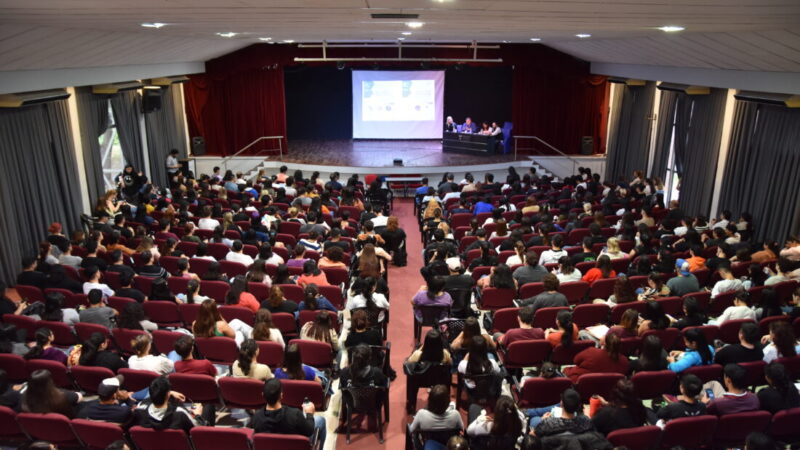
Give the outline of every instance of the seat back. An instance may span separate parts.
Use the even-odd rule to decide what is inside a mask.
[[[722,415],[719,419],[714,436],[714,440],[715,444],[726,444],[729,446],[740,443],[743,443],[749,434],[755,432],[765,432],[769,426],[772,419],[771,413],[767,411],[751,411],[739,413],[729,414]]]
[[[341,289],[337,286],[318,286],[319,293],[330,301],[336,308],[340,310],[344,309],[345,299]]]
[[[480,301],[479,303],[480,309],[490,310],[494,311],[499,309],[512,307],[514,306],[513,301],[516,295],[515,289],[510,289],[487,287],[482,291]]]
[[[4,406],[0,406],[0,438],[17,439],[24,438],[24,435],[16,420],[16,412],[12,409]]]
[[[51,413],[44,414],[36,413],[18,413],[16,419],[21,429],[35,440],[39,440],[48,441],[56,445],[76,445],[78,441],[70,425],[69,419],[65,416],[61,414]]]
[[[422,319],[420,323],[421,326],[433,327],[437,326],[440,320],[447,318],[450,314],[450,305],[419,305],[414,307],[415,311],[419,311],[421,313]]]
[[[15,288],[20,298],[27,301],[28,303],[39,302],[45,303],[44,294],[42,290],[36,286],[22,285],[16,285]]]
[[[575,340],[568,348],[560,344],[554,348],[551,356],[551,360],[554,364],[561,365],[573,364],[574,358],[576,354],[588,348],[595,346],[594,341],[588,340]]]
[[[495,311],[493,317],[493,328],[492,333],[499,332],[505,333],[510,329],[518,327],[518,323],[517,319],[520,308],[513,307],[511,308],[505,308]]]
[[[727,307],[733,306],[733,301],[736,293],[734,290],[729,292],[725,292],[718,295],[710,301],[709,307],[708,311],[710,316],[718,316],[722,314]]]
[[[266,403],[263,397],[263,390],[264,382],[258,380],[246,378],[224,377],[218,379],[219,392],[228,408],[256,409],[264,407]]]
[[[120,328],[116,328],[112,330],[112,335],[117,346],[124,354],[129,355],[134,353],[134,352],[130,342],[136,338],[136,336],[146,334],[147,332],[143,330],[135,330]]]
[[[238,348],[234,339],[226,337],[198,338],[195,341],[198,350],[203,357],[216,364],[231,365],[238,357]]]
[[[124,297],[112,296],[108,298],[108,306],[114,309],[120,313],[122,313],[128,304],[136,302],[136,300],[130,298]]]
[[[169,379],[172,389],[185,395],[188,402],[205,403],[219,403],[218,387],[214,377],[209,375],[180,373],[173,373],[169,375]]]
[[[153,344],[156,350],[160,353],[166,355],[174,349],[174,343],[180,337],[184,335],[184,333],[166,330],[156,330],[152,332]]]
[[[298,336],[297,324],[294,315],[289,313],[272,313],[272,321],[275,327],[280,330],[284,338]]]
[[[525,340],[512,342],[502,355],[504,365],[508,368],[520,368],[538,366],[547,359],[551,352],[552,347],[547,340],[542,339],[538,340]]]
[[[630,450],[647,450],[655,448],[661,435],[662,431],[658,426],[643,426],[641,427],[622,429],[616,430],[608,434],[607,439],[616,447],[624,447]]]
[[[682,373],[687,374],[693,374],[697,376],[705,383],[710,381],[715,380],[722,382],[723,367],[718,364],[709,364],[711,365],[698,366],[694,366],[687,369]]]
[[[109,329],[102,325],[91,323],[81,322],[77,322],[74,326],[77,337],[80,342],[84,342],[90,338],[92,334],[96,332],[101,334],[108,339],[111,335],[111,331]]]
[[[305,364],[317,368],[328,368],[333,366],[333,350],[331,345],[327,343],[312,340],[298,339],[294,339],[289,341],[289,345],[293,344],[297,345],[300,352],[303,364]]]
[[[773,415],[771,425],[769,430],[774,439],[781,441],[789,441],[796,440],[800,435],[800,431],[797,426],[800,421],[800,407],[780,411]]]
[[[255,314],[249,309],[241,306],[227,305],[223,305],[218,308],[219,313],[225,320],[229,322],[235,319],[238,319],[247,324],[253,327],[255,319]]]
[[[251,440],[254,434],[254,430],[250,428],[224,428],[209,426],[198,426],[191,429],[190,434],[195,450],[216,450],[220,449],[241,450],[250,450],[251,444]]]
[[[280,343],[269,341],[256,341],[259,348],[259,354],[257,358],[257,362],[270,366],[273,370],[281,365],[283,361],[284,350]]]
[[[91,420],[81,419],[73,419],[70,423],[75,434],[84,445],[90,449],[95,450],[105,450],[107,446],[116,441],[121,440],[125,440],[124,430],[117,424]]]
[[[581,303],[584,299],[590,288],[589,283],[582,281],[576,281],[572,282],[567,282],[560,285],[558,291],[566,296],[569,303],[573,305]]]
[[[673,419],[667,422],[662,434],[662,447],[667,449],[678,446],[689,449],[702,447],[710,443],[717,425],[718,420],[716,416],[705,415],[699,416]]]
[[[676,328],[667,328],[662,330],[649,330],[644,332],[641,336],[643,340],[647,338],[647,336],[653,335],[657,336],[660,340],[664,349],[668,351],[679,348],[682,348],[682,343],[678,341],[681,336],[681,331]]]
[[[607,299],[613,292],[614,285],[616,282],[616,278],[606,278],[604,279],[600,279],[591,284],[588,294],[589,300],[598,299]],[[613,261],[619,261],[618,259]]]
[[[145,370],[125,369],[118,369],[118,374],[124,376],[123,386],[126,390],[134,392],[139,391],[145,388],[148,388],[152,381],[159,377],[157,373]]]
[[[4,323],[14,325],[17,330],[24,330],[26,340],[33,340],[34,338],[37,327],[37,321],[30,317],[21,315],[5,314],[1,317]]]
[[[326,409],[325,396],[322,386],[319,382],[314,381],[281,379],[283,391],[282,403],[297,408],[301,408],[306,398],[314,404],[317,411],[323,411]]]
[[[599,395],[605,398],[609,398],[612,391],[617,382],[625,377],[624,375],[616,373],[587,373],[579,377],[576,386],[576,390],[580,393],[584,403],[588,402],[592,395]]]
[[[349,413],[379,414],[386,398],[386,388],[374,386],[351,386],[342,388],[342,398],[346,405]]]
[[[608,305],[604,304],[583,304],[575,307],[573,314],[573,321],[580,329],[595,325],[607,323],[610,315],[610,309]]]
[[[48,321],[39,321],[37,324],[37,328],[42,328],[42,327],[50,329],[53,333],[54,339],[53,345],[60,347],[69,347],[78,343],[77,338],[71,327],[64,322]]]
[[[183,303],[178,305],[179,315],[180,313],[181,320],[186,328],[191,330],[192,324],[195,320],[202,305],[198,303]]]
[[[525,408],[541,407],[548,406],[559,403],[561,399],[561,394],[567,389],[573,386],[569,378],[563,377],[552,378],[548,379],[536,377],[532,377],[527,379],[522,387],[519,400],[520,407]]]
[[[28,378],[28,373],[26,369],[26,363],[24,358],[18,355],[9,353],[10,354],[0,354],[0,368],[6,372],[6,376],[9,382],[16,383],[26,381]]]
[[[521,286],[519,290],[519,299],[527,299],[535,296],[545,291],[543,283],[539,282],[533,282],[531,283],[527,283]]]
[[[540,328],[545,329],[550,328],[554,328],[556,323],[556,317],[559,312],[564,310],[569,311],[569,307],[546,307],[537,309],[534,315],[532,326],[536,328]]]
[[[226,295],[230,289],[230,285],[226,281],[203,280],[200,283],[200,294],[214,299],[218,303],[224,303]]]
[[[308,437],[300,435],[270,434],[268,433],[258,433],[253,436],[253,444],[254,450],[272,450],[276,449],[287,450],[311,450],[311,443]]]
[[[741,327],[744,323],[755,322],[750,319],[736,319],[732,320],[727,320],[719,325],[719,332],[718,337],[724,342],[730,344],[735,344],[739,343],[738,333]]]
[[[114,377],[114,373],[110,369],[103,367],[81,366],[75,366],[71,368],[70,372],[72,376],[79,388],[89,394],[95,394],[100,383],[105,379]]]
[[[631,377],[635,392],[641,399],[650,399],[661,398],[662,394],[670,391],[673,387],[677,376],[676,373],[669,370],[664,370],[660,371],[646,371],[638,372]]]
[[[299,311],[298,318],[298,326],[301,330],[305,324],[309,322],[313,322],[320,311],[318,310],[303,310]],[[324,311],[329,315],[331,322],[331,327],[338,332],[340,330],[340,326],[338,318],[338,314],[332,311]]]
[[[67,367],[60,362],[42,359],[31,359],[26,361],[25,366],[29,377],[35,370],[48,370],[51,374],[54,384],[59,387],[64,388],[72,388],[72,381],[68,374]]]
[[[143,306],[146,316],[152,321],[156,323],[160,326],[168,327],[177,326],[181,326],[183,322],[176,303],[169,301],[157,301],[151,300],[143,303]]]
[[[192,447],[186,434],[183,430],[173,429],[156,430],[139,426],[134,426],[129,431],[131,438],[136,446],[140,450],[192,450]]]
[[[610,320],[612,324],[619,324],[621,320],[622,316],[627,309],[632,309],[636,310],[639,314],[643,314],[648,303],[644,302],[635,301],[626,303],[618,304],[611,308],[611,315]]]
[[[681,297],[665,297],[661,298],[657,298],[656,301],[662,308],[665,313],[670,315],[674,317],[681,317],[684,315],[683,310],[683,301]]]

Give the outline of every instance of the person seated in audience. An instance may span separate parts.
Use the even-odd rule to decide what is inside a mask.
[[[19,285],[34,286],[43,289],[46,287],[47,279],[46,274],[37,270],[38,260],[34,257],[24,257],[22,260],[23,271],[16,277],[16,284]]]
[[[581,245],[581,252],[576,253],[570,257],[571,262],[575,265],[581,262],[588,262],[597,260],[597,255],[592,251],[593,243],[591,237],[588,236],[583,238]]]
[[[385,295],[376,291],[377,285],[377,279],[372,277],[367,277],[355,280],[349,291],[345,309],[349,310],[365,308],[369,311],[380,309],[389,310],[389,302]],[[384,314],[381,312],[378,317],[378,321],[381,322],[384,320]]]
[[[0,281],[0,317],[5,314],[14,315],[20,315],[29,305],[26,300],[22,299],[19,302],[9,299],[6,295],[7,288],[4,282]]]
[[[450,353],[445,347],[445,342],[440,331],[435,329],[431,329],[426,334],[421,346],[417,349],[407,358],[406,362],[411,363],[421,362],[431,364],[451,364],[452,360]]]
[[[155,278],[151,285],[151,292],[150,290],[149,300],[162,301],[167,301],[175,303],[180,303],[180,301],[171,291],[167,282],[165,278]]]
[[[193,222],[187,222],[184,228],[184,233],[182,237],[181,236],[181,241],[197,243],[198,245],[202,241],[200,237],[195,234],[197,227]]]
[[[381,331],[377,328],[373,327],[369,327],[367,312],[363,309],[358,309],[352,312],[349,329],[344,342],[344,348],[350,348],[362,344],[370,346],[381,346],[383,342]]]
[[[52,331],[48,328],[43,327],[37,329],[34,335],[34,344],[24,356],[25,360],[38,359],[44,359],[59,362],[63,364],[67,364],[67,355],[62,351],[54,347],[53,344],[55,337]]]
[[[305,286],[304,291],[304,299],[298,306],[298,311],[309,310],[313,311],[320,310],[325,310],[338,313],[338,309],[327,298],[320,294],[317,285],[312,283]]]
[[[513,247],[514,253],[513,255],[509,256],[504,263],[510,267],[519,266],[526,263],[525,257],[527,252],[524,243],[520,240],[516,240]]]
[[[67,274],[64,268],[60,265],[53,265],[48,272],[45,287],[47,289],[49,288],[66,289],[74,293],[82,293],[82,284],[69,276]]]
[[[685,374],[680,379],[679,389],[680,393],[673,402],[670,396],[664,395],[667,404],[657,409],[656,413],[659,420],[666,422],[670,420],[679,418],[700,416],[706,414],[706,404],[699,400],[700,395],[703,391],[703,384],[701,379],[695,375],[691,374]]]
[[[101,297],[109,297],[114,295],[114,291],[106,284],[100,282],[102,274],[97,266],[90,266],[85,270],[85,275],[87,280],[82,287],[84,294],[88,295],[93,290],[99,290],[101,293]]]
[[[575,366],[565,369],[565,374],[576,384],[581,375],[589,373],[619,373],[624,375],[628,372],[629,364],[628,360],[625,356],[620,354],[620,338],[614,334],[607,334],[601,344],[601,348],[593,347],[588,348],[578,353],[574,358]]]
[[[690,247],[690,257],[685,259],[689,264],[689,271],[696,271],[705,268],[706,259],[702,255],[702,247],[698,245],[694,245]]]
[[[262,261],[266,265],[270,265],[277,266],[285,263],[282,257],[272,251],[272,246],[268,243],[264,243],[259,250],[259,258],[255,261]]]
[[[717,270],[722,279],[715,284],[711,292],[712,301],[717,296],[723,293],[734,291],[738,292],[744,290],[741,280],[735,278],[731,270],[730,264],[722,264]]]
[[[259,353],[259,348],[256,341],[252,339],[245,339],[239,347],[239,355],[236,361],[234,361],[232,368],[232,375],[235,377],[257,379],[255,380],[265,381],[273,378],[273,375],[268,365],[259,363],[257,360]]]
[[[281,312],[294,314],[298,310],[298,305],[294,301],[286,299],[280,286],[276,284],[271,287],[269,298],[261,302],[260,307],[268,310],[272,313],[279,313]]]
[[[780,358],[797,356],[800,352],[800,343],[797,341],[791,326],[788,322],[782,321],[770,323],[769,336],[763,336],[761,342],[765,345],[763,349],[763,360],[768,363]]]
[[[756,314],[750,305],[750,294],[746,291],[741,291],[736,293],[733,300],[733,305],[726,308],[720,316],[716,319],[708,321],[710,325],[720,325],[729,320],[738,320],[747,319],[755,321],[756,319]]]
[[[99,270],[104,271],[107,269],[108,265],[105,259],[98,257],[98,246],[97,241],[90,240],[86,242],[86,247],[87,255],[83,259],[81,263],[81,268],[87,269],[93,266],[97,267]]]
[[[70,364],[75,365],[97,367],[104,367],[116,373],[120,368],[128,368],[128,363],[117,354],[108,350],[108,339],[102,333],[96,332],[80,345],[80,349],[77,353],[77,364]],[[70,354],[69,361],[72,363],[73,354]]]
[[[121,277],[121,275],[125,274],[129,276],[131,280],[132,280],[136,273],[131,266],[125,264],[126,259],[129,259],[124,253],[118,250],[111,251],[111,263],[106,270],[106,272],[112,272],[119,273]]]
[[[254,313],[258,311],[260,307],[258,300],[252,294],[248,292],[247,280],[244,275],[237,275],[232,281],[230,289],[226,295],[226,304],[240,306],[249,309]]]
[[[664,312],[661,304],[654,300],[647,300],[645,309],[641,315],[642,319],[638,329],[639,336],[650,330],[664,330],[670,326],[670,320]]]
[[[211,206],[205,205],[201,210],[200,218],[198,222],[198,229],[212,231],[221,225],[219,221],[212,218],[212,210]]]
[[[645,407],[640,398],[636,395],[633,383],[626,378],[618,381],[613,389],[609,401],[598,395],[601,406],[592,418],[593,424],[599,433],[606,435],[618,429],[633,428],[638,427],[655,422],[655,415]]]
[[[316,262],[310,259],[303,264],[303,273],[297,280],[297,284],[303,287],[305,287],[310,284],[314,284],[318,286],[329,286],[330,284],[327,279],[326,273],[319,269]]]
[[[446,258],[446,263],[449,275],[445,277],[445,284],[443,289],[449,292],[453,290],[470,290],[475,284],[475,280],[470,275],[466,274],[460,259],[458,257]]]
[[[456,338],[451,342],[450,347],[454,352],[462,350],[465,351],[469,351],[468,347],[475,337],[478,336],[482,337],[486,342],[487,347],[493,350],[496,346],[494,339],[482,329],[480,323],[476,317],[469,317],[464,321],[464,325],[462,330]]]
[[[508,265],[502,263],[491,267],[489,275],[481,277],[476,283],[479,290],[489,287],[500,289],[512,289],[516,291],[518,287],[517,280],[513,278],[513,273]]]
[[[513,277],[519,286],[522,286],[529,283],[541,282],[548,273],[545,267],[539,264],[539,255],[534,251],[528,251],[525,256],[526,264],[514,270]]]
[[[687,327],[703,326],[709,319],[702,309],[699,302],[696,297],[691,296],[684,299],[682,307],[684,317],[673,322],[671,326],[682,330]]]
[[[207,375],[217,377],[217,369],[211,362],[205,359],[195,359],[193,353],[194,353],[195,341],[191,335],[182,335],[174,342],[174,349],[178,356],[182,359],[174,363],[174,368],[176,373],[181,373]]]
[[[321,382],[317,369],[302,363],[302,358],[300,348],[297,344],[289,344],[286,348],[282,365],[275,370],[274,375],[276,379],[286,379],[301,380]],[[343,372],[340,376],[340,386],[343,374]]]
[[[477,216],[478,214],[485,213],[491,213],[494,209],[494,207],[490,195],[485,195],[476,202],[473,207],[473,214]]]
[[[114,309],[107,306],[103,302],[103,293],[98,289],[93,289],[88,292],[88,297],[89,307],[80,311],[79,316],[80,322],[98,324],[110,329],[114,327],[116,317],[119,313]]]
[[[206,337],[223,336],[231,338],[236,337],[236,333],[222,316],[217,308],[217,303],[212,299],[207,299],[200,304],[200,308],[197,312],[197,316],[192,324],[192,333],[197,337]]]
[[[539,438],[552,436],[567,435],[571,437],[592,431],[594,430],[594,425],[591,419],[587,416],[583,414],[583,404],[580,395],[576,390],[569,388],[562,392],[560,404],[560,411],[557,415],[549,411],[545,413],[535,425],[532,434]]]
[[[607,246],[600,252],[600,256],[605,255],[612,259],[617,259],[626,258],[629,256],[620,250],[619,242],[617,238],[611,237],[606,242]]]
[[[719,349],[716,353],[714,359],[715,363],[725,366],[726,364],[758,361],[763,358],[763,352],[760,343],[760,332],[757,323],[742,323],[738,333],[739,343],[726,345]]]
[[[711,398],[704,392],[700,400],[706,404],[708,414],[720,416],[737,413],[758,410],[760,407],[759,398],[753,393],[747,390],[747,370],[738,364],[729,364],[724,367],[723,375],[724,387],[717,381],[710,382],[711,388],[715,398]]]
[[[223,230],[222,226],[218,226],[213,230],[211,238],[207,241],[210,243],[224,244],[226,247],[231,248],[234,241],[226,237]]]
[[[447,306],[448,308],[452,305],[453,301],[450,295],[444,290],[445,282],[445,277],[439,276],[432,276],[427,278],[427,284],[420,287],[419,291],[415,295],[410,301],[414,310],[415,319],[418,321],[423,321],[423,313],[419,306]],[[440,319],[445,319],[448,315],[448,311],[441,311],[440,315]],[[510,271],[508,271],[508,277],[510,280]]]
[[[121,288],[115,291],[115,296],[120,297],[129,298],[135,300],[139,303],[147,302],[147,296],[139,290],[133,287],[133,276],[126,273],[121,273],[119,278]]]
[[[195,405],[191,411],[180,405],[187,399],[181,394],[171,390],[171,384],[166,376],[160,376],[151,382],[148,389],[149,398],[141,402],[134,411],[134,423],[139,426],[158,430],[169,429],[178,429],[188,433],[192,428],[203,423],[197,420],[203,411],[202,405]]]
[[[677,276],[669,279],[666,284],[667,288],[670,290],[670,294],[676,296],[682,296],[694,292],[698,292],[700,289],[699,282],[695,276],[695,275],[690,272],[690,263],[683,259],[677,259],[676,261],[675,272]]]
[[[63,322],[71,326],[80,321],[78,312],[73,308],[63,308],[64,295],[58,292],[48,292],[45,296],[44,312],[40,314],[39,319],[46,321]]]
[[[617,275],[611,264],[611,259],[606,255],[600,255],[597,260],[596,266],[588,270],[581,280],[591,284],[600,279],[615,278]]]
[[[576,324],[573,323],[572,314],[570,311],[562,310],[556,314],[556,328],[549,328],[545,330],[545,339],[547,339],[554,348],[560,345],[566,348],[571,346],[573,342],[578,339],[579,330]]]
[[[767,382],[768,386],[758,391],[757,395],[760,404],[760,408],[774,414],[780,411],[800,407],[800,394],[792,378],[792,375],[788,372],[783,364],[776,362],[771,362],[764,368],[764,375]]]
[[[500,332],[494,334],[493,338],[495,342],[502,345],[504,348],[508,348],[513,342],[527,340],[533,340],[544,339],[544,332],[541,328],[537,328],[532,326],[535,310],[530,306],[524,306],[518,310],[517,319],[519,327],[508,330],[505,334]]]
[[[310,260],[305,257],[306,248],[301,245],[297,245],[294,249],[291,257],[286,263],[287,267],[298,267],[302,268],[306,261]]]
[[[638,300],[642,301],[647,300],[652,300],[661,297],[665,297],[670,295],[670,291],[664,282],[661,273],[653,272],[648,275],[647,283],[642,292],[638,294]]]
[[[162,278],[166,279],[168,275],[167,271],[162,267],[156,263],[154,254],[150,251],[145,251],[140,254],[140,260],[142,264],[138,270],[138,275],[153,278]]]
[[[772,286],[776,284],[791,280],[790,276],[792,271],[791,269],[793,266],[789,260],[785,258],[781,258],[776,265],[777,273],[767,266],[766,269],[769,273],[769,277],[764,281],[764,286]]]
[[[731,246],[725,243],[721,243],[717,248],[715,256],[706,260],[706,268],[712,271],[716,270],[721,266],[726,264],[730,265],[730,259],[735,255],[734,251]],[[708,248],[709,246],[705,247]]]
[[[73,268],[77,270],[81,267],[82,259],[81,257],[72,255],[72,247],[68,241],[59,247],[60,253],[58,257],[58,263],[63,266],[68,266]]]
[[[464,426],[461,415],[450,400],[450,390],[449,386],[441,385],[435,385],[430,390],[426,408],[421,409],[414,414],[414,418],[410,426],[409,431],[413,433],[420,431],[434,434],[438,431],[463,430]]]
[[[318,267],[323,268],[337,268],[348,269],[347,265],[344,261],[344,252],[341,246],[332,246],[334,245],[328,247],[324,254],[320,259],[318,263]],[[341,242],[345,243],[347,242],[341,241]]]
[[[639,314],[637,310],[630,308],[624,311],[620,319],[620,324],[611,326],[608,331],[608,333],[617,335],[620,339],[638,337]]]
[[[705,334],[699,328],[692,328],[684,332],[684,339],[686,346],[686,351],[671,351],[667,360],[669,364],[667,369],[678,373],[682,372],[690,367],[702,365],[708,365],[713,363],[714,351],[713,347],[706,342]]]
[[[155,233],[154,238],[158,240],[163,240],[174,239],[176,242],[180,240],[176,234],[171,231],[171,221],[163,217],[159,222],[159,231]]]
[[[310,437],[317,432],[320,448],[324,448],[326,433],[325,418],[319,415],[315,416],[315,408],[312,402],[303,403],[302,410],[292,407],[282,405],[281,401],[283,397],[282,384],[277,379],[270,379],[265,382],[263,390],[263,396],[267,404],[265,408],[257,410],[248,424],[256,433],[264,433],[298,435]]]
[[[647,371],[656,371],[667,370],[669,362],[667,361],[668,355],[662,344],[661,339],[656,335],[648,335],[642,342],[642,347],[638,358],[630,361],[629,369],[631,373]]]
[[[558,291],[560,284],[555,274],[548,273],[543,277],[542,282],[544,291],[533,297],[521,300],[519,304],[524,306],[528,306],[533,310],[534,314],[538,309],[548,307],[563,307],[568,306],[568,301],[565,295]]]
[[[131,394],[125,390],[120,389],[120,380],[121,376],[103,379],[99,384],[97,388],[98,399],[82,403],[76,418],[115,423],[125,426],[132,420],[133,414],[132,408],[137,404],[131,397]]]
[[[559,283],[564,283],[581,281],[582,275],[580,271],[576,268],[571,260],[568,256],[563,256],[558,260],[559,266],[551,272],[556,275]]]
[[[755,309],[757,319],[759,320],[770,317],[783,316],[784,312],[781,307],[780,300],[775,289],[768,287],[761,291],[761,296],[758,308]]]
[[[303,325],[300,331],[300,339],[311,340],[326,343],[331,345],[333,353],[339,351],[339,341],[337,333],[332,324],[332,320],[330,314],[326,311],[320,310],[315,316],[313,321],[309,321]]]
[[[292,276],[286,264],[281,264],[276,267],[276,273],[274,277],[273,288],[282,284],[290,284],[294,285],[297,278],[297,276]]]
[[[279,329],[275,327],[272,321],[272,314],[268,309],[260,308],[255,315],[255,319],[251,334],[250,334],[253,339],[257,341],[270,341],[278,343],[285,348],[285,343],[282,335]]]
[[[637,295],[632,284],[627,276],[621,274],[614,282],[613,292],[606,301],[601,298],[593,300],[593,303],[601,304],[605,303],[611,307],[621,304],[625,304],[637,301]]]
[[[26,387],[21,396],[20,407],[21,412],[42,414],[51,413],[61,414],[70,419],[74,417],[76,407],[79,405],[83,397],[80,393],[69,390],[57,388],[54,383],[51,372],[46,369],[39,369],[32,372],[26,384]]]
[[[200,276],[190,270],[193,270],[189,264],[189,258],[180,258],[174,263],[178,270],[173,274],[173,275],[179,278],[185,278],[188,280],[195,280],[200,281]]]
[[[498,377],[504,372],[495,360],[488,357],[488,353],[491,342],[491,338],[487,339],[482,335],[474,335],[468,343],[467,352],[463,359],[459,363],[457,369],[459,373],[463,375],[463,382],[465,387],[468,392],[472,392],[476,387],[476,383],[471,376],[486,375],[491,374]]]
[[[551,245],[551,249],[543,252],[542,253],[539,260],[539,264],[542,265],[548,264],[557,263],[561,257],[567,257],[567,252],[563,248],[563,239],[561,235],[557,235],[552,238],[550,245]]]
[[[479,448],[493,449],[498,448],[515,448],[517,441],[523,434],[525,430],[525,416],[517,407],[512,398],[506,395],[500,395],[494,406],[492,416],[489,416],[485,409],[476,404],[471,404],[468,416],[470,422],[465,433],[472,439],[471,444]]]
[[[241,240],[237,239],[238,240],[234,240],[230,250],[227,254],[225,259],[229,261],[236,262],[240,263],[246,266],[249,266],[253,264],[254,260],[252,257],[244,253],[243,252],[243,244]]]
[[[149,334],[142,334],[135,337],[131,342],[131,347],[135,353],[128,360],[128,367],[135,370],[144,370],[156,373],[160,375],[165,375],[174,371],[174,363],[164,355],[151,355],[152,339]],[[151,397],[154,394],[150,392]]]

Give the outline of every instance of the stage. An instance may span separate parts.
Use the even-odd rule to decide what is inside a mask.
[[[289,140],[288,151],[283,157],[284,162],[330,166],[369,167],[393,167],[393,159],[402,159],[404,167],[432,167],[478,165],[494,163],[510,162],[514,160],[513,154],[475,155],[448,153],[442,152],[442,140],[435,140]]]

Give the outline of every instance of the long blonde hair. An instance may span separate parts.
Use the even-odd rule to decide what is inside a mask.
[[[607,252],[609,253],[616,254],[620,252],[620,249],[619,242],[616,238],[612,237],[607,240]]]
[[[435,196],[429,200],[429,201],[423,214],[423,219],[426,219],[434,217],[434,211],[438,209],[441,210],[441,208]]]

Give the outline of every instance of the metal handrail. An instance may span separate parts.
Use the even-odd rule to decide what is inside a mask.
[[[226,157],[222,160],[221,164],[224,168],[224,170],[227,170],[227,164],[229,160],[239,155],[254,145],[263,140],[268,139],[278,139],[279,147],[278,145],[279,155],[279,159],[282,159],[282,141],[285,136],[263,136],[256,139],[232,155]],[[273,148],[269,150],[274,150]]]
[[[561,151],[549,143],[545,141],[537,136],[512,136],[514,140],[514,159],[517,159],[517,146],[518,139],[532,139],[537,141],[543,144],[563,157],[567,158],[569,160],[573,163],[573,175],[575,174],[576,168],[578,164],[577,160]]]

